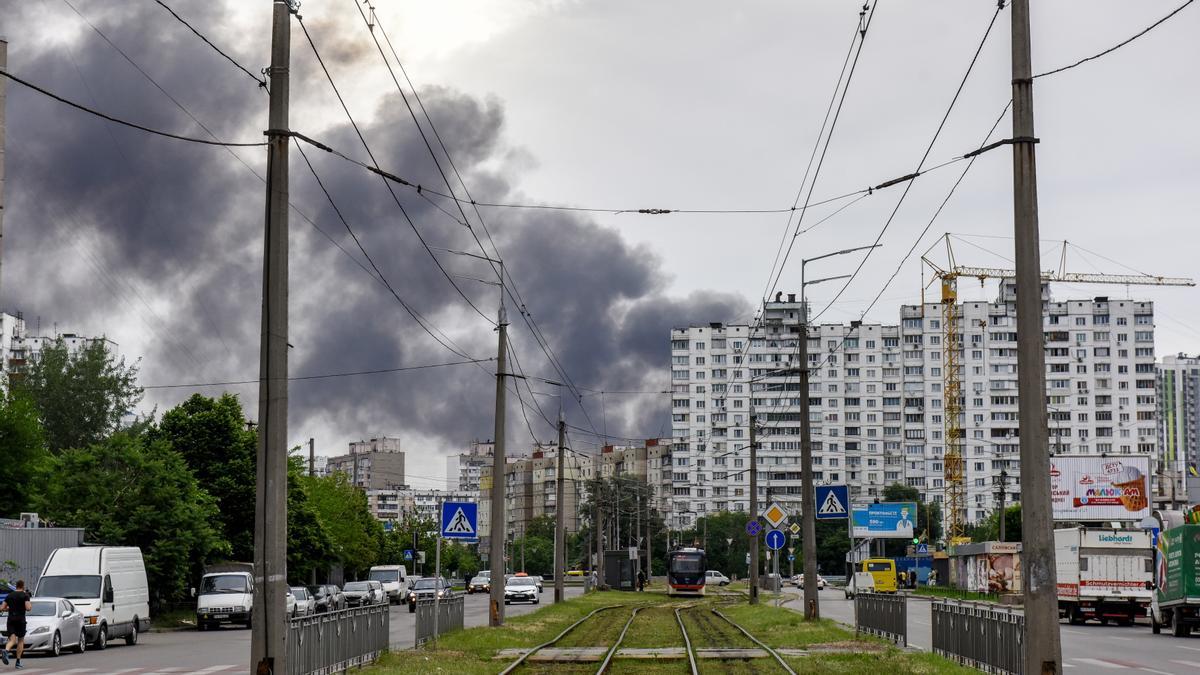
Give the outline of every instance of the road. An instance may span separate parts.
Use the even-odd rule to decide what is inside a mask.
[[[1121,670],[1172,675],[1188,675],[1200,672],[1200,635],[1184,638],[1173,638],[1166,634],[1154,636],[1145,622],[1129,627],[1103,626],[1091,623],[1080,626],[1070,626],[1064,622],[1061,626],[1061,637],[1065,670],[1081,673],[1092,673]],[[909,599],[908,604],[908,640],[910,646],[926,651],[931,648],[931,602],[921,599]],[[853,625],[853,604],[846,600],[841,589],[828,589],[820,594],[821,616]],[[801,611],[802,603],[794,601],[786,605]]]
[[[216,631],[200,632],[192,630],[168,632],[153,632],[141,635],[138,645],[131,647],[118,640],[103,652],[91,650],[82,655],[66,653],[56,658],[35,654],[27,655],[24,661],[26,667],[21,673],[32,675],[105,675],[198,674],[209,675],[243,673],[247,671],[250,658],[250,630],[228,627]],[[390,644],[394,651],[413,647],[415,636],[415,615],[409,613],[406,606],[393,606],[390,613]],[[488,595],[477,594],[466,596],[464,627],[485,626],[488,621]],[[523,604],[506,606],[506,616],[511,617],[527,614],[553,602],[553,588],[547,585],[538,605]],[[582,586],[567,586],[566,597],[572,598],[582,595]]]

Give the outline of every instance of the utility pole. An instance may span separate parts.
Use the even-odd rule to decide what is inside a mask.
[[[1006,520],[1006,503],[1007,481],[1008,475],[1006,470],[1002,470],[998,477],[999,489],[996,495],[999,503],[999,541],[1003,543],[1006,539],[1005,534]]]
[[[554,588],[554,603],[562,602],[564,598],[564,580],[566,563],[565,536],[565,485],[566,481],[565,472],[565,419],[562,408],[560,395],[560,407],[558,425],[558,447],[556,485],[555,561],[554,568],[555,577]],[[574,508],[578,509],[577,502]]]
[[[802,300],[800,310],[800,332],[798,345],[800,377],[801,453],[802,475],[802,538],[803,574],[806,582],[803,589],[804,612],[806,620],[815,620],[819,618],[819,601],[817,583],[815,504],[815,490],[813,482],[810,406],[810,370],[808,360],[808,336],[807,305],[802,281]]]
[[[489,562],[491,576],[489,626],[495,627],[502,626],[504,622],[504,582],[506,569],[505,552],[506,514],[506,480],[505,439],[506,429],[505,412],[506,400],[507,328],[508,324],[504,302],[504,279],[501,271],[500,282],[500,301],[498,315],[498,343],[495,406],[495,420],[491,500]]]
[[[1012,56],[1013,148],[1018,370],[1019,374],[1020,474],[1023,523],[1022,532],[1022,589],[1025,602],[1025,653],[1024,672],[1030,675],[1062,673],[1061,646],[1056,592],[1056,566],[1049,475],[1049,452],[1046,408],[1043,316],[1037,195],[1029,0],[1014,0],[1012,4]]]
[[[315,443],[314,438],[310,438],[308,443],[309,447],[309,477],[315,477]]]
[[[595,546],[596,556],[593,568],[596,573],[596,582],[597,590],[603,584],[604,566],[603,532],[604,528],[603,517],[603,512],[599,505],[602,498],[603,486],[602,480],[599,476],[599,469],[598,464],[595,470],[597,476],[594,483],[595,487],[593,498],[593,520],[595,532]]]
[[[6,104],[6,94],[8,78],[0,78],[0,271],[2,271],[3,248],[3,222],[5,203],[4,198],[5,176],[6,116],[5,112]],[[8,42],[0,37],[0,70],[7,72],[7,54]]]
[[[757,523],[759,515],[758,510],[757,485],[757,416],[752,406],[749,417],[749,460],[750,464],[749,499],[749,512],[750,522]],[[759,578],[759,536],[750,537],[750,604],[755,605],[759,602],[758,582]]]
[[[288,581],[286,551],[287,530],[288,298],[288,194],[290,23],[293,7],[283,0],[275,0],[273,8],[268,135],[268,156],[260,356],[259,407],[254,538],[254,573],[257,590],[253,597],[253,621],[250,672],[262,675],[287,672],[285,599]]]

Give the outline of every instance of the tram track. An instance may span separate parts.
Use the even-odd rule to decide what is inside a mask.
[[[543,649],[554,646],[581,625],[585,623],[601,612],[614,609],[618,609],[626,605],[612,605],[610,606],[600,607],[586,615],[566,628],[551,640],[538,645],[527,651],[516,659],[507,667],[501,671],[499,675],[508,675],[527,662],[532,655]]]

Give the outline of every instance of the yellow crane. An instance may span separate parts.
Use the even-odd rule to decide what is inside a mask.
[[[934,278],[940,282],[940,313],[943,335],[944,418],[945,448],[943,460],[943,476],[946,499],[946,542],[955,545],[969,541],[965,535],[966,523],[966,488],[964,474],[963,444],[964,434],[961,359],[962,343],[961,306],[958,302],[957,282],[960,277],[972,277],[980,280],[1014,278],[1015,270],[999,268],[966,266],[956,263],[950,233],[944,235],[948,264],[943,267],[928,258],[930,248],[921,260],[932,269]],[[1166,286],[1196,286],[1195,281],[1189,278],[1139,274],[1078,273],[1065,271],[1069,242],[1063,241],[1059,269],[1042,271],[1042,282]],[[922,283],[922,312],[924,308],[924,283]]]

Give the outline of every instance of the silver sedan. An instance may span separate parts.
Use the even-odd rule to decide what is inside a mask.
[[[87,643],[84,627],[84,617],[68,599],[49,597],[36,597],[31,600],[32,609],[27,612],[25,647],[25,651],[45,651],[54,656],[60,655],[63,649],[68,646],[81,653],[85,651]]]

